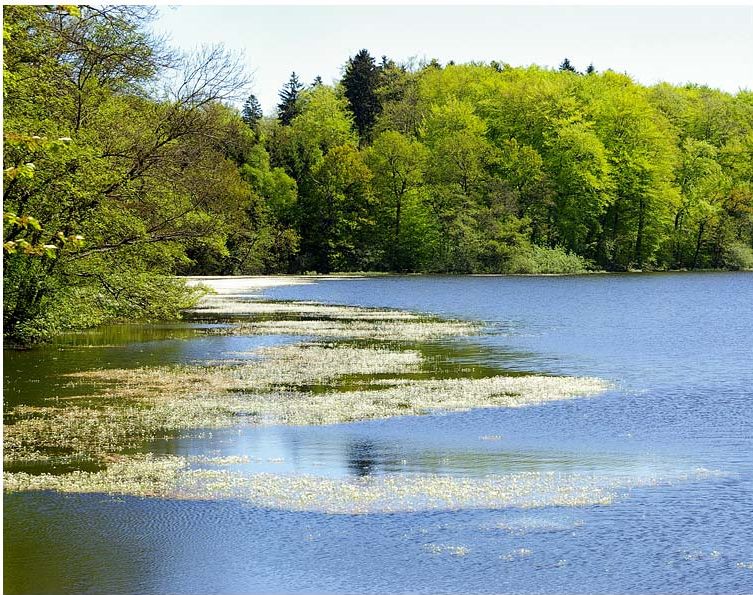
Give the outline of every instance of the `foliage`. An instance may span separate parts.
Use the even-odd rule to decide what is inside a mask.
[[[251,94],[244,103],[241,115],[243,120],[253,131],[258,132],[258,125],[263,116],[261,105],[255,95]]]
[[[278,105],[278,118],[283,125],[289,125],[293,119],[299,112],[298,100],[301,92],[304,88],[295,72],[292,72],[289,80],[283,87],[279,93],[280,102]]]
[[[376,66],[374,59],[364,48],[348,61],[342,81],[345,96],[349,103],[349,108],[354,118],[354,122],[360,137],[364,138],[368,136],[381,109],[381,105],[377,93],[380,77],[380,68]]]
[[[153,10],[147,7],[5,6],[4,11],[4,175],[5,331],[17,340],[41,338],[59,329],[120,317],[175,316],[178,307],[163,308],[167,296],[181,305],[191,296],[162,281],[172,274],[236,274],[356,271],[528,273],[750,267],[753,256],[753,93],[742,91],[734,95],[700,86],[638,85],[626,75],[589,68],[581,75],[566,58],[559,69],[516,68],[500,63],[396,63],[384,56],[378,64],[365,49],[346,61],[341,82],[304,87],[294,72],[281,91],[277,118],[264,118],[256,98],[248,93],[240,59],[215,46],[181,57],[146,32]],[[241,111],[230,105],[246,98]],[[156,82],[172,81],[164,92]]]
[[[589,263],[582,257],[567,251],[560,247],[552,248],[537,246],[532,246],[528,249],[515,253],[508,265],[506,272],[532,274],[574,274],[583,273],[591,269]]]
[[[248,204],[252,194],[229,155],[246,126],[220,102],[234,97],[245,84],[236,59],[218,47],[206,48],[192,56],[173,56],[142,31],[151,11],[136,7],[64,8],[8,6],[4,14],[5,95],[4,106],[4,254],[4,331],[11,340],[24,342],[45,337],[58,330],[118,317],[175,316],[193,293],[176,282],[163,280],[185,259],[185,247],[193,242],[222,243]],[[153,91],[155,75],[168,66],[173,70],[174,88],[158,95]]]
[[[108,275],[100,284],[85,283],[60,287],[58,291],[49,292],[40,304],[35,316],[29,316],[17,324],[11,337],[14,343],[26,345],[48,340],[63,331],[80,329],[111,322],[127,320],[164,320],[178,317],[181,311],[193,305],[203,294],[201,290],[186,287],[182,282],[174,277],[143,273],[139,275],[117,273]],[[13,287],[5,295],[5,299],[13,303],[15,298]]]

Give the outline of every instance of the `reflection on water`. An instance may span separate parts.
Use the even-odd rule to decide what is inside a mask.
[[[346,449],[347,455],[348,467],[354,475],[361,477],[371,475],[376,462],[375,445],[369,441],[358,440],[348,444]]]
[[[410,442],[399,442],[380,431],[380,426],[372,422],[334,426],[292,427],[276,426],[191,432],[169,440],[160,440],[146,446],[145,450],[156,453],[190,457],[206,455],[219,458],[244,457],[246,461],[230,466],[233,471],[245,473],[305,474],[334,478],[360,477],[396,473],[435,474],[463,477],[484,477],[488,475],[534,471],[543,472],[598,473],[605,476],[630,474],[638,478],[694,469],[697,462],[691,457],[666,457],[646,452],[565,451],[560,448],[534,450],[530,448],[510,447],[505,439],[490,441],[485,436],[465,437],[463,444],[427,434],[423,418],[408,418],[401,430],[415,436]],[[462,424],[467,414],[452,414]]]
[[[143,451],[187,457],[247,457],[223,469],[244,475],[316,476],[338,480],[434,474],[462,479],[533,472],[641,479],[676,475],[701,467],[720,472],[700,480],[626,489],[613,505],[532,509],[434,511],[351,516],[263,509],[240,501],[195,502],[113,496],[42,493],[7,494],[4,499],[5,589],[7,593],[259,592],[594,593],[753,593],[753,399],[753,276],[748,274],[540,277],[536,278],[430,277],[381,278],[341,281],[313,280],[309,285],[266,289],[270,297],[417,310],[489,323],[492,332],[471,338],[402,346],[420,351],[427,363],[414,377],[486,377],[503,370],[596,375],[613,380],[617,388],[595,399],[572,400],[519,409],[494,409],[327,426],[196,429],[144,444]],[[63,375],[76,370],[248,359],[256,348],[302,339],[282,336],[206,336],[208,321],[198,319],[175,325],[123,325],[65,337],[57,343],[31,352],[5,352],[6,407],[81,393],[82,386],[69,386]],[[352,377],[343,382],[357,388],[366,378]]]

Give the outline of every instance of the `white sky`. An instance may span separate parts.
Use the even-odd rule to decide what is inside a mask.
[[[338,78],[345,60],[363,47],[378,59],[384,54],[398,62],[413,57],[461,62],[494,59],[517,66],[532,64],[555,67],[566,57],[581,71],[592,61],[598,70],[611,69],[629,74],[641,83],[650,84],[663,80],[675,83],[696,82],[735,93],[742,88],[753,89],[753,6],[509,6],[402,6],[398,5],[262,6],[187,6],[160,6],[161,16],[154,26],[155,30],[169,35],[173,45],[188,51],[206,43],[223,42],[229,49],[242,50],[254,81],[253,89],[267,114],[273,113],[279,90],[294,69],[307,85],[319,74],[327,84]]]

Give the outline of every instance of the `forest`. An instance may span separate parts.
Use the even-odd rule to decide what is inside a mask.
[[[3,6],[4,333],[15,345],[42,341],[61,331],[122,319],[161,319],[175,317],[198,296],[177,276],[355,272],[416,273],[554,273],[753,268],[753,91],[731,94],[696,84],[641,86],[627,75],[590,66],[581,73],[565,58],[558,69],[511,66],[502,62],[476,63],[398,62],[363,51],[343,59],[342,76],[338,82],[303,81],[293,72],[281,90],[275,115],[264,115],[239,57],[218,44],[185,56],[149,32],[155,9],[142,6]]]

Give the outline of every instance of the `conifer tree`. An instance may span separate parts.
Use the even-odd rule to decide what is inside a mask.
[[[593,64],[594,63],[590,63],[586,70],[586,74],[592,74],[596,73],[596,70]]]
[[[568,58],[565,58],[561,64],[560,63],[559,70],[562,71],[567,71],[575,73],[577,73],[577,71]]]
[[[279,93],[280,102],[278,105],[278,118],[283,125],[289,125],[299,112],[299,107],[297,103],[300,93],[304,88],[295,72],[292,72],[289,81],[283,87]]]
[[[363,138],[367,137],[381,109],[381,105],[377,93],[380,80],[380,70],[376,65],[374,59],[365,48],[349,59],[342,82],[349,104],[359,136]]]
[[[258,122],[260,121],[263,116],[263,112],[260,104],[257,98],[254,94],[250,94],[244,104],[241,116],[243,120],[251,129],[256,130]]]
[[[385,70],[391,68],[395,68],[396,66],[395,62],[391,59],[390,59],[385,55],[383,55],[380,62],[379,67],[381,70]]]

